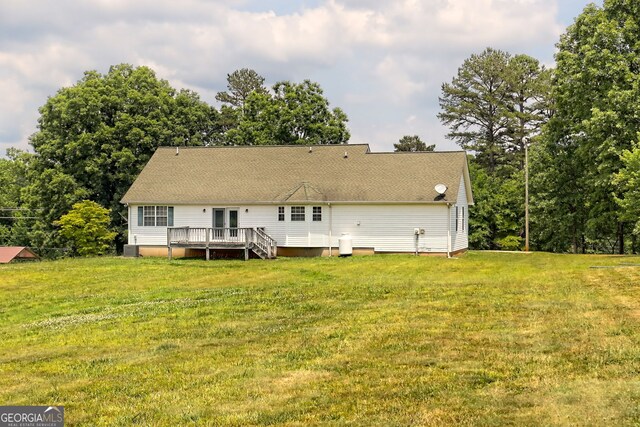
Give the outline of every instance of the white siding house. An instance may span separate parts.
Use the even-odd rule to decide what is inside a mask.
[[[122,200],[128,206],[129,218],[128,243],[142,255],[167,254],[168,232],[178,228],[224,230],[236,237],[235,229],[259,229],[276,241],[279,255],[336,255],[340,237],[344,234],[350,235],[355,253],[399,252],[427,254],[454,254],[466,250],[468,245],[468,207],[473,204],[465,152],[391,153],[371,153],[366,145],[314,146],[159,148]],[[440,183],[447,187],[441,195],[434,188]]]

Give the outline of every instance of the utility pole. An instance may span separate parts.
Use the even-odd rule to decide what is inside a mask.
[[[529,252],[529,182],[528,159],[528,143],[526,140],[524,146],[525,150],[525,252]]]

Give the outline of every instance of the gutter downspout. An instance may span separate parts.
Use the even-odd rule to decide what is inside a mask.
[[[333,256],[332,255],[332,211],[331,202],[327,203],[329,208],[329,257]]]
[[[451,258],[451,229],[451,203],[447,203],[448,215],[448,223],[447,232],[448,230],[447,239],[447,258]]]

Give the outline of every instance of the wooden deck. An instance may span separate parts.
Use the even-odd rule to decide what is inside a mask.
[[[277,257],[277,248],[276,241],[267,234],[262,229],[256,228],[203,228],[181,227],[169,227],[167,230],[167,236],[168,258],[172,259],[172,248],[176,247],[196,249],[205,249],[206,259],[210,260],[210,250],[214,249],[240,249],[244,250],[245,260],[249,259],[250,252],[254,253],[263,259],[269,259]]]

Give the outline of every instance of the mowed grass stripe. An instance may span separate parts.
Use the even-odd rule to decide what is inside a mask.
[[[589,267],[640,263],[639,257],[504,254],[472,252],[457,259],[430,258],[392,255],[341,259],[280,259],[273,261],[223,261],[99,258],[0,266],[0,403],[5,404],[65,404],[67,425],[453,425],[634,425],[640,423],[640,329],[640,267],[594,269]]]

